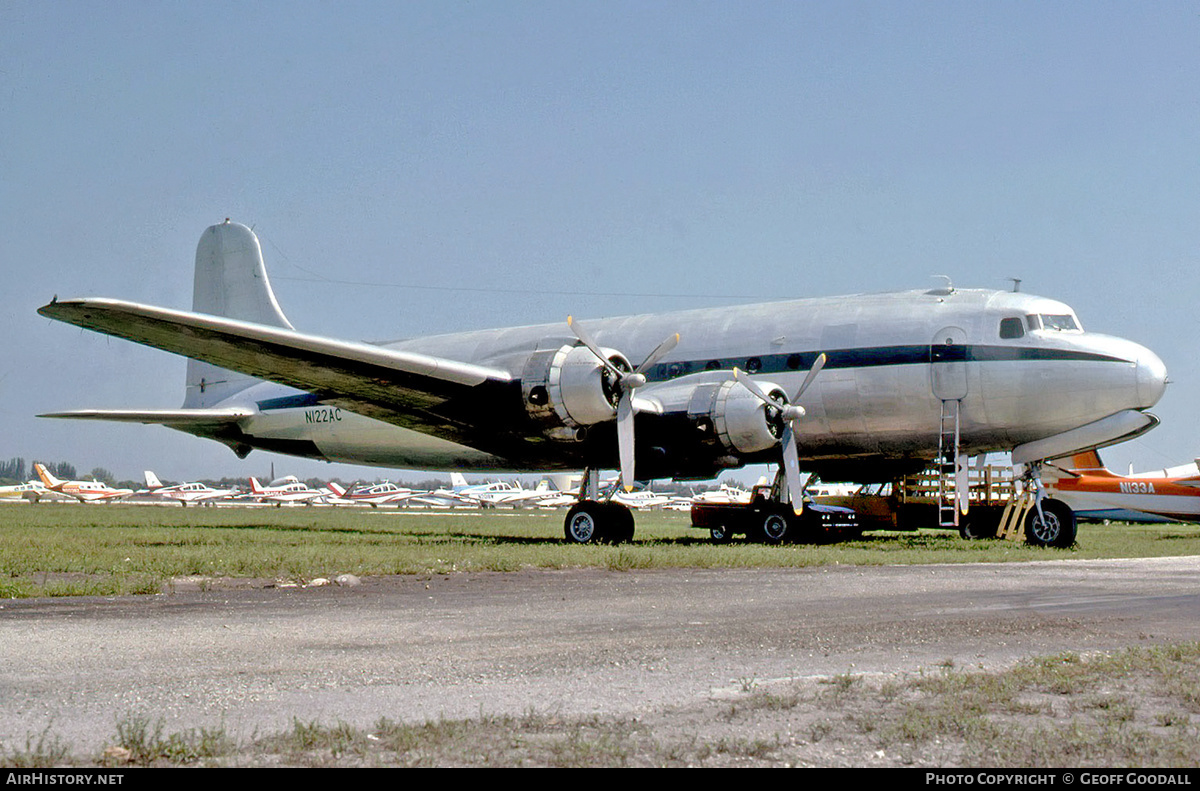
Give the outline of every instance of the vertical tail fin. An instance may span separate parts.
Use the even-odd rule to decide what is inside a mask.
[[[163,487],[163,485],[154,472],[147,470],[144,473],[146,487],[151,490],[155,490]]]
[[[64,483],[50,473],[44,465],[40,463],[35,463],[34,467],[41,481],[47,488],[54,489]]]
[[[251,493],[256,494],[260,494],[264,491],[259,481],[254,477],[250,477],[250,483]]]
[[[1079,472],[1090,472],[1095,473],[1108,471],[1104,464],[1101,460],[1096,450],[1091,450],[1077,453],[1070,457],[1070,469]]]
[[[250,228],[227,220],[223,223],[209,227],[202,235],[196,252],[192,309],[196,312],[289,329],[294,329],[281,310],[268,280],[259,240]],[[228,397],[260,381],[252,377],[193,360],[188,361],[184,408],[201,408],[213,406]]]
[[[337,483],[333,481],[327,483],[328,488],[332,491],[334,495],[341,497],[346,494],[346,490]]]

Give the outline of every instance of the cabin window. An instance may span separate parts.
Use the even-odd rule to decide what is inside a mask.
[[[1041,320],[1039,316],[1034,314],[1030,314],[1026,316],[1027,327],[1031,331],[1033,331],[1041,329]]]
[[[1024,330],[1021,318],[1004,318],[1000,323],[999,335],[1001,339],[1016,339],[1024,336]]]

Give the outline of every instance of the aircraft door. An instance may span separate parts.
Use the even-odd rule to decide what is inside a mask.
[[[935,335],[930,347],[930,364],[931,385],[934,396],[942,400],[959,400],[966,397],[968,390],[968,376],[967,334],[962,328],[950,326],[939,330]]]

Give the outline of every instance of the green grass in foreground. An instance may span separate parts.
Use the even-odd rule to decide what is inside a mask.
[[[1200,642],[1086,655],[1067,653],[1031,659],[1000,672],[963,671],[948,665],[883,679],[852,675],[774,684],[762,689],[749,682],[737,699],[705,702],[694,708],[671,709],[637,718],[567,717],[536,713],[407,724],[381,717],[373,727],[295,721],[288,731],[238,740],[221,725],[169,734],[142,716],[119,721],[108,746],[97,755],[76,755],[71,746],[48,732],[29,737],[23,745],[0,745],[0,765],[12,767],[85,766],[706,766],[1195,767],[1200,758]]]
[[[637,535],[632,545],[579,547],[563,541],[561,511],[412,512],[389,510],[317,508],[182,508],[124,505],[0,505],[0,598],[43,596],[157,593],[179,578],[259,578],[300,582],[347,573],[360,576],[595,567],[614,570],[662,568],[735,568],[1029,561],[1045,559],[1139,557],[1200,554],[1200,528],[1192,525],[1081,525],[1076,548],[1042,549],[1007,541],[964,541],[953,531],[924,530],[913,533],[872,533],[860,540],[830,545],[765,546],[741,542],[722,546],[710,544],[706,531],[691,528],[687,513],[654,512],[637,515]]]

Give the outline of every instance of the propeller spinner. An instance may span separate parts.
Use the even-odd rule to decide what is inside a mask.
[[[647,384],[646,372],[677,345],[681,336],[676,332],[657,346],[633,371],[623,370],[607,357],[587,331],[569,315],[567,322],[576,337],[588,348],[613,376],[614,386],[619,397],[616,407],[616,417],[621,480],[626,491],[631,491],[634,484],[634,418],[636,411],[633,401],[633,394],[636,389]]]

